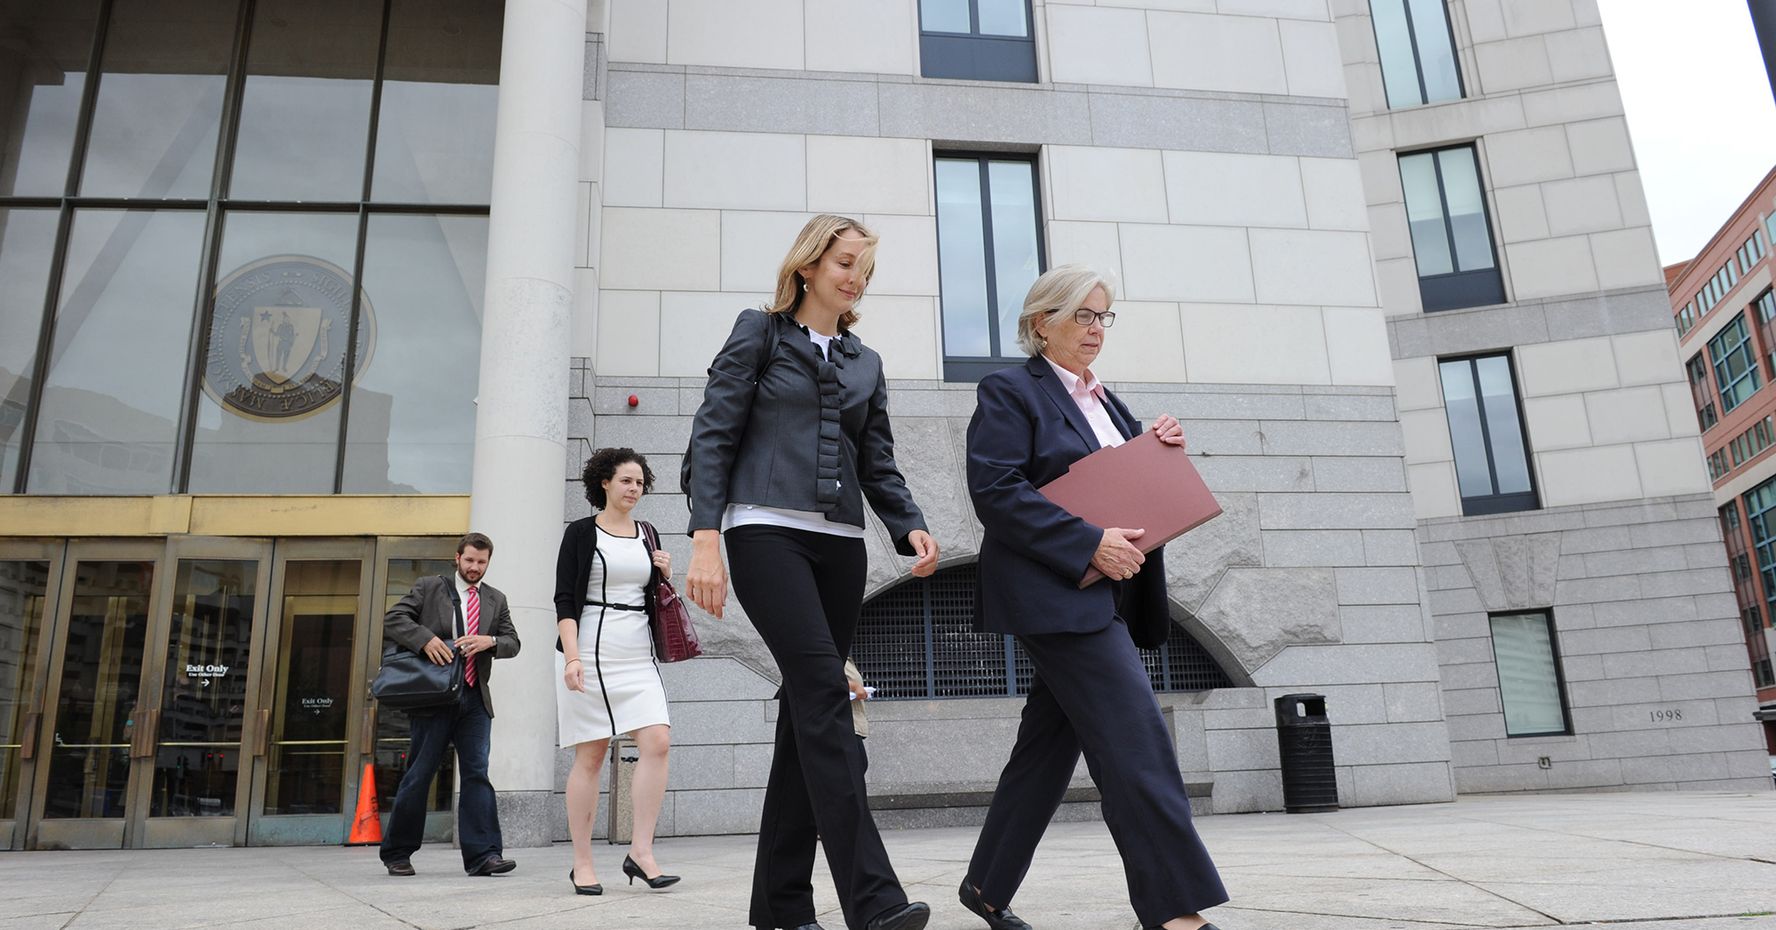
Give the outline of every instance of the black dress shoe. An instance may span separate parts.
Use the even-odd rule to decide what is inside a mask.
[[[992,930],[1033,930],[1032,926],[1015,915],[1008,906],[995,910],[990,909],[982,900],[977,889],[965,879],[958,889],[960,903],[971,912],[983,919]]]
[[[467,871],[470,876],[492,876],[507,873],[515,869],[516,865],[515,861],[506,859],[496,854],[486,857],[475,866]]]
[[[923,930],[930,918],[930,907],[922,902],[912,902],[889,909],[871,919],[867,925],[867,930]]]
[[[629,879],[629,884],[633,885],[635,879],[640,878],[647,884],[650,889],[661,889],[675,884],[681,880],[680,876],[674,875],[662,874],[652,877],[647,876],[644,870],[627,855],[621,867],[623,872]]]
[[[809,923],[799,924],[792,928],[785,928],[785,930],[826,930],[821,925],[816,922],[807,922]],[[775,928],[764,926],[753,927],[753,930],[775,930]]]
[[[570,871],[569,875],[570,881],[577,895],[590,895],[594,896],[602,894],[603,890],[601,883],[595,883],[588,885],[580,885],[574,879],[574,869],[570,867]]]
[[[415,875],[416,871],[407,859],[384,863],[389,875],[405,877]]]

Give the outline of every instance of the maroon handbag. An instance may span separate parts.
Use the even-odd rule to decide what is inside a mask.
[[[653,636],[656,657],[659,661],[669,663],[691,659],[702,655],[699,639],[687,607],[667,578],[663,576],[652,592],[652,612],[649,618]],[[652,525],[638,520],[651,554],[660,549],[657,533]]]

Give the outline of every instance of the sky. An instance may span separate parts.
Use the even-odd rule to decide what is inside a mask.
[[[1776,104],[1752,28],[1746,0],[1598,0],[1647,200],[1661,262],[1668,265],[1693,258],[1776,163]]]

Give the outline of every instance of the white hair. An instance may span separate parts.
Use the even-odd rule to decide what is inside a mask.
[[[1052,313],[1064,311],[1070,314],[1079,308],[1095,288],[1101,288],[1106,296],[1106,309],[1115,299],[1114,285],[1107,277],[1088,265],[1079,263],[1058,265],[1043,273],[1029,288],[1017,326],[1017,342],[1031,356],[1040,354],[1046,341],[1038,333],[1038,329]]]

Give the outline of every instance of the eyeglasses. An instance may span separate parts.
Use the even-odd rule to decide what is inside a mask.
[[[1082,326],[1091,326],[1094,321],[1101,322],[1102,326],[1107,329],[1112,327],[1116,318],[1116,313],[1112,311],[1097,312],[1086,308],[1078,308],[1073,313],[1074,321]]]

